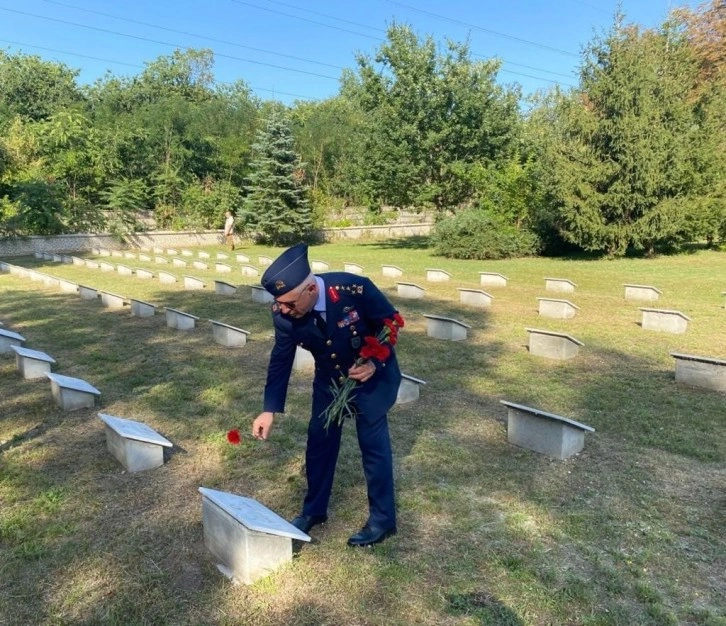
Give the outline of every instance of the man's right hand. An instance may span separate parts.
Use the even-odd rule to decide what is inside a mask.
[[[274,419],[274,413],[270,412],[263,412],[253,421],[252,430],[252,434],[256,439],[265,440],[267,439]]]

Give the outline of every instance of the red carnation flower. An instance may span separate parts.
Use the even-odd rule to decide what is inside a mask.
[[[233,429],[227,432],[227,441],[233,445],[237,445],[240,443],[241,439],[240,433],[238,429]]]
[[[402,328],[405,326],[405,322],[402,316],[397,312],[395,312],[393,317],[394,321],[398,326],[398,327]]]

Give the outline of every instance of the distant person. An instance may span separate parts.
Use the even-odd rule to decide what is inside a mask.
[[[235,220],[234,216],[232,212],[228,210],[225,214],[224,237],[225,244],[229,246],[232,251],[235,249],[234,236],[234,232]]]

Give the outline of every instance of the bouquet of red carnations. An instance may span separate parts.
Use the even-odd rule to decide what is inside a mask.
[[[371,359],[375,359],[382,363],[386,361],[391,355],[390,346],[396,346],[399,329],[404,327],[405,323],[400,314],[395,312],[392,319],[384,319],[381,331],[375,336],[364,336],[364,345],[361,349],[359,358],[355,361],[355,365],[362,365]],[[334,399],[321,415],[326,431],[332,422],[341,425],[346,418],[354,418],[356,413],[353,404],[353,393],[358,384],[356,380],[346,377],[341,384],[333,380],[331,387]]]

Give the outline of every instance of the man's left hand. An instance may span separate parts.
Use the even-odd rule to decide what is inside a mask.
[[[354,365],[348,370],[348,377],[359,382],[365,382],[371,378],[376,372],[376,367],[372,362],[368,361],[360,365]]]

